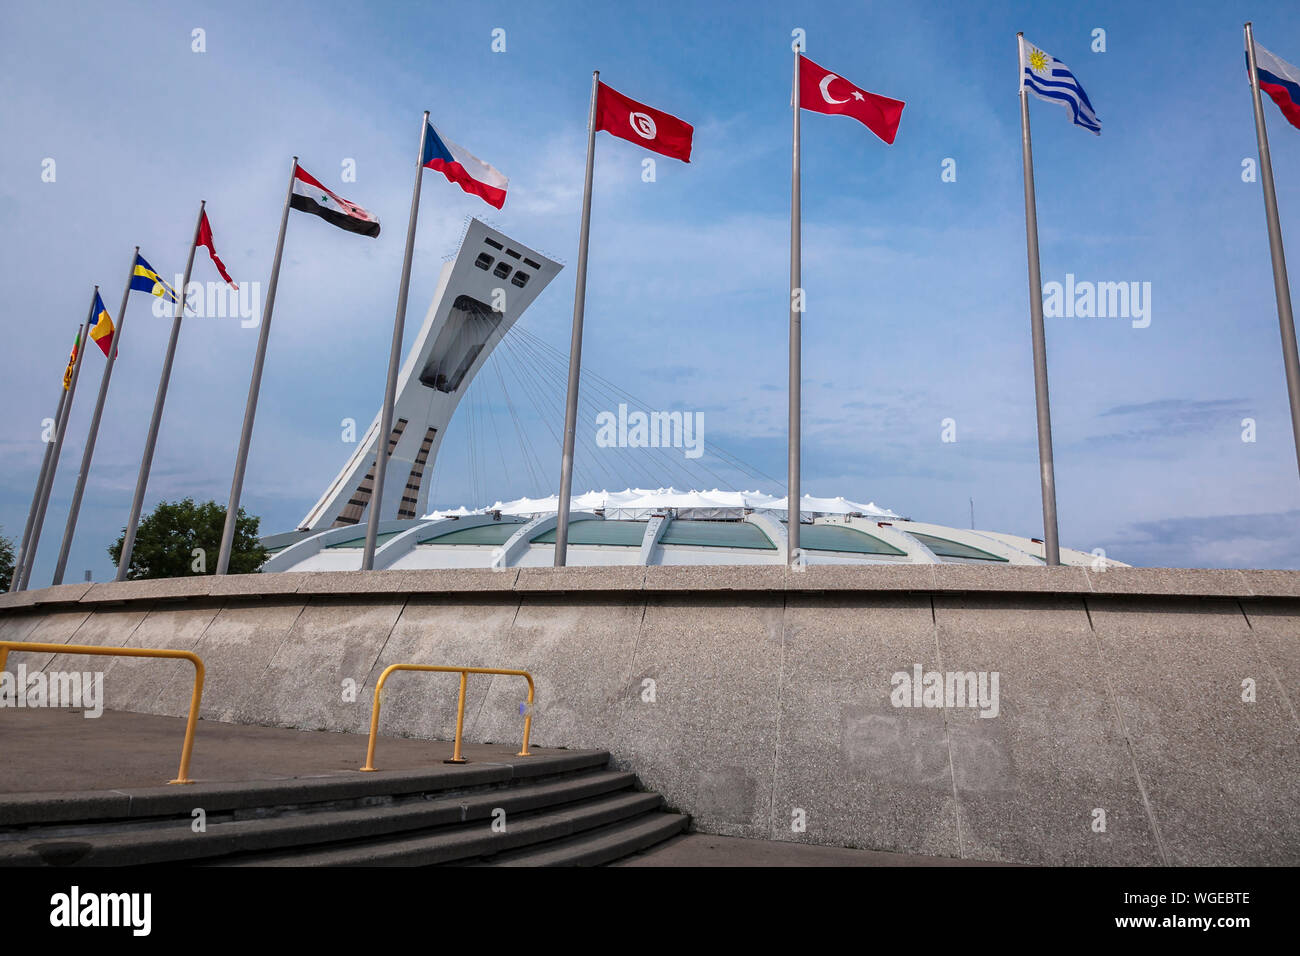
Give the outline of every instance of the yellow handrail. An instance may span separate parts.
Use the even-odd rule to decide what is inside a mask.
[[[94,655],[128,657],[144,657],[188,660],[195,665],[195,678],[178,776],[168,784],[189,784],[195,782],[187,776],[204,681],[205,669],[202,661],[196,654],[178,650],[33,643],[9,641],[0,641],[0,672],[5,670],[10,650],[42,653]]]
[[[460,674],[460,682],[457,721],[453,757],[443,762],[460,764],[467,762],[461,755],[462,736],[466,694],[467,675],[472,674],[482,674],[524,677],[528,684],[527,711],[525,718],[522,749],[516,756],[531,756],[528,749],[535,689],[531,673],[522,670],[406,664],[394,664],[385,669],[380,675],[375,688],[366,764],[361,770],[369,772],[377,770],[373,764],[379,717],[381,692],[388,677],[393,671],[406,670]]]

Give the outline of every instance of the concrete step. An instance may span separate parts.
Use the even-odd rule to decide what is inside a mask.
[[[593,830],[580,835],[543,844],[539,846],[497,855],[473,865],[515,867],[558,866],[597,866],[609,863],[646,849],[686,831],[690,823],[690,816],[662,810]]]
[[[378,838],[396,834],[489,820],[498,807],[509,817],[632,789],[636,776],[628,772],[596,770],[545,782],[437,797],[430,793],[388,805],[366,805],[334,810],[334,805],[265,809],[261,819],[208,816],[206,832],[193,833],[191,815],[137,823],[129,828],[113,829],[98,821],[78,827],[64,827],[0,834],[0,866],[78,865],[83,866],[143,865],[170,862],[211,860],[226,856]]]
[[[504,832],[494,832],[491,819],[430,832],[410,834],[357,842],[344,846],[270,854],[259,854],[227,861],[215,861],[215,865],[298,866],[426,866],[487,858],[502,852],[571,836],[659,810],[663,799],[655,793],[621,792],[614,794],[515,817],[506,812]]]

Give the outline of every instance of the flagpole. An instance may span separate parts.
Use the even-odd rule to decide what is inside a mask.
[[[389,438],[392,428],[396,390],[404,335],[404,329],[421,191],[424,153],[429,125],[429,111],[424,111],[403,264],[399,288],[385,393],[376,445],[375,477],[369,509],[361,570],[372,570],[376,546],[389,448]]]
[[[31,506],[27,511],[27,522],[22,529],[22,537],[13,561],[13,576],[9,580],[9,591],[17,591],[18,578],[22,577],[22,563],[27,553],[27,545],[31,540],[31,526],[36,520],[36,506],[40,501],[40,491],[45,485],[45,475],[49,470],[49,459],[55,449],[55,437],[51,436],[44,442],[45,450],[40,459],[40,471],[36,479],[36,487],[31,494]],[[59,421],[64,415],[64,404],[68,399],[68,387],[59,382],[59,402],[55,408],[55,429],[59,428]],[[77,343],[81,342],[82,330],[85,326],[78,325],[77,330]]]
[[[800,545],[801,394],[801,313],[805,302],[801,287],[801,177],[800,158],[801,136],[801,113],[799,72],[801,51],[796,48],[794,58],[793,94],[792,174],[790,245],[789,384],[787,512],[788,561],[792,567],[797,563]]]
[[[262,319],[257,350],[248,394],[231,489],[215,573],[223,576],[228,572],[249,448],[256,411],[272,316],[296,172],[298,167],[298,156],[293,156],[291,169]]]
[[[1244,26],[1260,167],[1278,314],[1297,462],[1300,468],[1300,358],[1297,351],[1297,341],[1271,162],[1271,158],[1259,85],[1252,22],[1247,22]]]
[[[93,289],[86,320],[81,327],[85,330],[85,336],[79,347],[60,416],[57,423],[49,469],[43,479],[30,538],[26,548],[15,590],[26,589],[37,551],[54,479],[60,459],[66,429],[72,407],[82,362],[89,340],[88,336],[100,287],[96,285]]]
[[[1029,289],[1042,506],[1044,526],[1044,548],[1046,565],[1060,565],[1060,560],[1047,371],[1045,333],[1043,317],[1040,264],[1032,151],[1027,92],[1024,86],[1024,60],[1023,33],[1018,33],[1020,72],[1020,102]]]
[[[19,547],[16,553],[10,587],[11,592],[16,590],[30,541],[37,509],[52,457],[55,436],[46,441],[40,470]],[[57,432],[58,422],[62,420],[63,409],[67,401],[71,385],[70,377],[67,386],[61,383],[56,411],[53,421]],[[81,338],[85,329],[85,323],[78,327],[76,342],[79,357]]]
[[[110,351],[103,371],[96,405],[94,410],[61,546],[51,585],[62,584],[86,483],[88,477],[111,376],[119,350],[124,328],[126,313],[139,247],[135,246],[118,314],[117,325],[111,342]]]
[[[583,326],[594,163],[596,108],[599,85],[599,71],[593,71],[588,124],[588,139],[578,262],[577,268],[562,454],[562,464],[554,554],[554,567],[566,566],[568,529],[576,434]]]
[[[163,365],[128,522],[126,526],[116,576],[116,581],[125,581],[130,566],[137,530],[149,476],[182,320],[186,292],[190,279],[205,204],[202,200],[176,306],[173,323]]]

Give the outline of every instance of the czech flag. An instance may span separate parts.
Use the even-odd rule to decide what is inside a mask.
[[[115,329],[114,325],[101,297],[97,293],[94,312],[95,320],[89,331],[89,336],[101,349],[107,358],[110,354]]]
[[[430,122],[427,126],[422,163],[422,167],[443,173],[449,181],[460,186],[465,192],[479,197],[497,209],[501,209],[506,199],[508,178],[490,165],[480,160],[463,148],[442,137]]]
[[[1294,66],[1282,60],[1256,43],[1255,47],[1256,53],[1257,81],[1261,90],[1269,95],[1292,125],[1300,129],[1300,71]]]

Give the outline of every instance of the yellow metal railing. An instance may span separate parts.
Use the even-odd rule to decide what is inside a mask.
[[[195,677],[178,775],[169,784],[189,784],[194,782],[188,775],[205,674],[204,664],[198,656],[190,652],[177,650],[35,643],[6,641],[0,641],[0,672],[5,670],[9,651],[63,654],[72,654],[190,660],[195,666]]]
[[[460,674],[458,710],[453,756],[444,763],[466,763],[461,754],[467,680],[468,674],[481,674],[523,677],[527,681],[528,689],[522,748],[516,756],[530,756],[529,744],[535,688],[531,673],[522,670],[406,664],[394,664],[384,670],[376,682],[366,763],[361,771],[375,771],[374,760],[382,690],[388,678],[394,671],[403,670]]]

